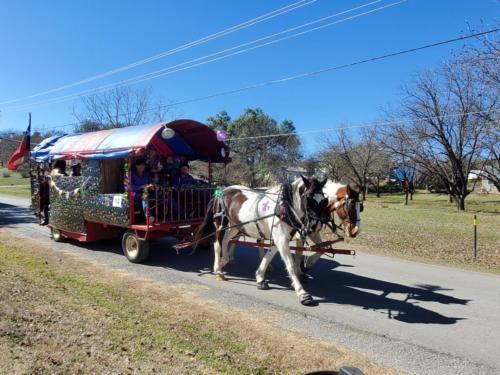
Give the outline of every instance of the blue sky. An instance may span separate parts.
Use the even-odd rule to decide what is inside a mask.
[[[218,0],[150,1],[99,1],[95,0],[9,1],[1,0],[0,8],[0,102],[20,98],[82,79],[156,54],[245,21],[294,2],[294,0],[252,1]],[[467,31],[467,24],[491,26],[498,22],[499,2],[492,0],[409,0],[402,4],[330,27],[222,60],[146,82],[134,87],[150,87],[155,96],[175,102],[237,88],[268,80],[340,64],[458,36]],[[176,106],[172,115],[201,121],[223,109],[235,118],[247,107],[260,107],[278,120],[292,119],[300,131],[336,126],[343,123],[354,124],[377,120],[380,106],[397,103],[402,83],[411,79],[412,74],[422,69],[435,67],[463,44],[462,42],[304,79],[193,103]],[[343,1],[337,0],[318,0],[312,4],[246,29],[165,58],[101,80],[32,100],[36,101],[72,93],[163,68],[265,36],[325,16],[364,4],[370,0]],[[27,101],[0,106],[0,129],[25,129],[28,110],[32,111],[34,131],[75,121],[72,109],[80,101],[74,100],[12,112],[12,107],[31,103]],[[309,153],[325,134],[304,136],[305,150]],[[385,0],[366,9],[389,4],[397,0]]]

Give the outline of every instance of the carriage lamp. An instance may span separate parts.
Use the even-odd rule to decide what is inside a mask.
[[[174,137],[175,135],[175,131],[173,129],[166,127],[162,130],[161,135],[161,137],[164,139],[170,139]]]

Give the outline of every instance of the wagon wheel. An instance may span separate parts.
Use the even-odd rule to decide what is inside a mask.
[[[51,228],[51,233],[50,237],[56,242],[63,242],[64,240],[64,238],[59,229]]]
[[[122,249],[125,255],[130,262],[135,263],[140,263],[147,259],[149,255],[149,245],[148,241],[139,239],[135,233],[131,231],[128,231],[124,233],[122,240]]]

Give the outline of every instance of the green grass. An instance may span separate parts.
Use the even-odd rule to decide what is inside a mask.
[[[19,172],[11,171],[7,172],[11,174],[9,177],[4,177],[3,174],[6,169],[2,168],[0,171],[0,195],[8,195],[23,198],[29,199],[31,194],[30,185],[30,178],[23,178]]]
[[[115,373],[280,374],[307,373],[317,368],[339,368],[344,362],[365,369],[367,374],[394,374],[397,372],[372,363],[356,354],[278,327],[271,315],[269,320],[223,306],[213,304],[197,297],[192,286],[163,286],[116,271],[103,272],[102,268],[64,254],[56,254],[50,250],[34,246],[32,241],[11,238],[0,233],[0,298],[0,350],[6,355],[0,361],[0,373],[106,373],[111,367]]]
[[[458,212],[454,204],[448,203],[447,196],[420,192],[405,207],[403,194],[393,194],[383,195],[379,198],[371,194],[365,203],[365,210],[362,215],[362,236],[350,242],[354,245],[358,244],[370,252],[427,260],[435,262],[500,272],[500,195],[471,195],[466,199],[466,212]],[[473,260],[473,227],[472,222],[474,213],[478,218],[478,237],[477,260]]]
[[[247,347],[241,341],[235,331],[229,328],[221,331],[213,330],[210,324],[200,315],[198,320],[191,320],[193,314],[177,315],[165,310],[149,309],[138,296],[126,293],[118,288],[103,283],[90,281],[80,276],[58,270],[51,266],[43,259],[34,257],[6,247],[0,243],[0,267],[8,271],[15,271],[15,275],[21,275],[44,294],[43,301],[30,300],[33,306],[48,302],[47,297],[60,308],[78,312],[87,319],[94,319],[89,313],[99,316],[104,316],[112,318],[106,325],[106,335],[109,347],[103,347],[102,350],[116,351],[125,350],[135,363],[154,360],[158,353],[152,348],[164,348],[180,357],[192,355],[207,368],[220,373],[262,373],[273,364],[265,362],[256,363],[249,359],[245,362]],[[23,338],[10,331],[7,336],[13,342],[18,343]],[[217,355],[220,350],[232,354],[227,356]],[[234,356],[242,359],[234,362]],[[18,306],[27,308],[27,304]]]

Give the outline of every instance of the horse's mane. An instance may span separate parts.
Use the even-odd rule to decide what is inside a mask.
[[[300,187],[304,185],[302,178],[299,178],[290,183],[291,186],[293,191],[296,192]],[[274,186],[270,188],[265,191],[266,193],[277,194],[281,190],[282,186],[282,184],[277,184],[279,185],[274,185]]]
[[[342,188],[346,187],[347,185],[328,179],[323,189],[324,193],[328,198],[328,203],[332,203],[337,201],[337,194],[336,194],[339,189]]]

